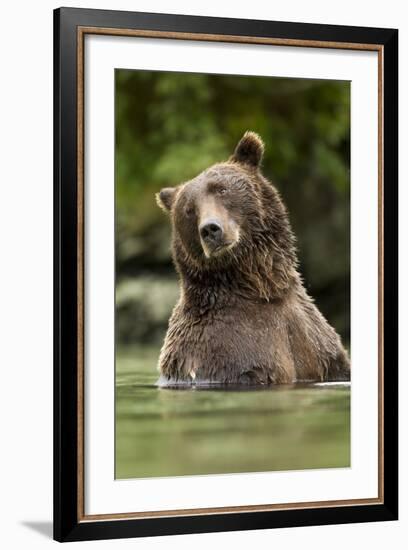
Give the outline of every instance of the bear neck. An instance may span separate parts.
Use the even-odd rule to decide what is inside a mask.
[[[299,282],[299,276],[294,265],[284,265],[286,258],[282,259],[277,256],[270,254],[269,261],[265,261],[265,255],[262,262],[257,263],[253,256],[246,261],[233,262],[219,270],[192,266],[184,254],[176,253],[174,257],[181,284],[183,302],[188,308],[201,314],[206,311],[227,307],[231,307],[243,301],[272,303],[284,299]]]

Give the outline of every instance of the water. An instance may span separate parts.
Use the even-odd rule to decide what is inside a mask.
[[[118,349],[116,365],[116,479],[226,473],[348,467],[350,463],[350,384],[310,384],[288,385],[256,389],[180,389],[158,388],[154,385],[158,377],[156,369],[158,350],[146,348]]]

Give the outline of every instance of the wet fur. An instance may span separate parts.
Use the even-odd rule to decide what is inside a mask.
[[[229,161],[211,167],[191,182],[172,189],[166,189],[162,199],[166,199],[165,209],[170,212],[173,230],[172,251],[174,262],[179,275],[181,294],[172,314],[159,361],[162,383],[197,383],[201,381],[228,384],[277,384],[305,381],[349,380],[350,374],[349,360],[338,335],[321,314],[307,294],[297,269],[295,242],[286,210],[276,189],[264,178],[259,169],[264,146],[257,136],[246,134],[241,141],[245,147],[237,149]],[[228,186],[230,198],[219,197],[226,209],[240,225],[239,243],[223,254],[208,261],[204,256],[195,235],[195,221],[186,216],[188,206],[192,201],[205,200],[205,193],[216,193],[217,184]]]

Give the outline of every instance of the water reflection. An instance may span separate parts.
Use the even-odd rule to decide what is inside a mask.
[[[116,364],[116,478],[159,477],[184,475],[344,467],[350,466],[350,385],[345,383],[315,384],[296,384],[262,387],[209,387],[158,388],[155,384],[157,377],[157,350],[120,350]]]

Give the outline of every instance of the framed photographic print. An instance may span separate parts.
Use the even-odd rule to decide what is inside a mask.
[[[55,237],[54,428],[54,537],[63,541],[388,520],[397,519],[397,30],[63,8],[54,13],[54,233]]]

